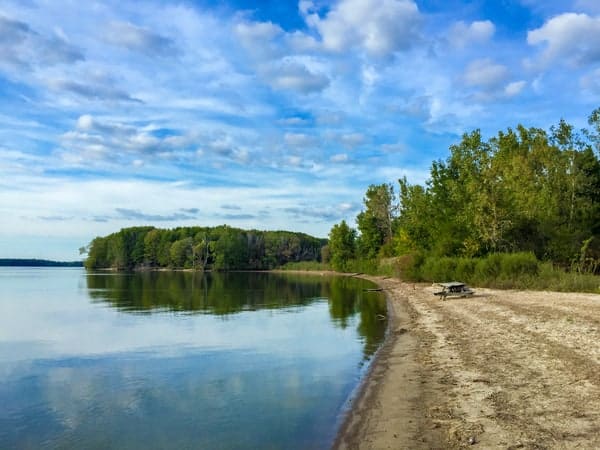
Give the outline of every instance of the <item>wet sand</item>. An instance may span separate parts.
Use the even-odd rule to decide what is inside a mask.
[[[444,301],[433,295],[435,289],[429,285],[416,285],[379,277],[364,277],[377,283],[388,295],[391,322],[388,338],[376,358],[358,396],[353,403],[333,447],[339,449],[451,449],[471,447],[490,449],[543,449],[600,448],[600,295],[583,294],[476,289],[476,295],[470,298],[450,298]]]

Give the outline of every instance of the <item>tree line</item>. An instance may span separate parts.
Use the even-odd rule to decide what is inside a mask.
[[[450,146],[448,159],[433,161],[428,180],[423,184],[411,184],[404,177],[396,184],[370,185],[363,200],[363,209],[356,218],[356,230],[343,221],[331,229],[326,254],[333,267],[339,270],[348,270],[359,260],[377,261],[383,258],[411,255],[422,261],[424,257],[451,257],[474,258],[500,253],[528,252],[541,261],[550,261],[562,267],[595,274],[600,270],[600,107],[589,116],[589,128],[578,130],[563,120],[548,130],[518,125],[515,129],[509,128],[486,140],[478,129],[464,135],[458,144]]]
[[[302,233],[283,231],[270,231],[244,230],[224,225],[215,227],[182,227],[171,229],[161,229],[149,226],[123,228],[117,232],[104,237],[96,237],[83,251],[87,252],[85,267],[89,269],[108,268],[123,270],[146,268],[181,268],[201,270],[209,269],[226,270],[271,269],[292,262],[320,260],[322,247],[326,244],[326,239],[321,239]]]

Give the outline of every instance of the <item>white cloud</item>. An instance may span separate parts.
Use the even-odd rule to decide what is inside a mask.
[[[97,80],[88,80],[81,82],[64,79],[49,79],[47,82],[48,87],[54,90],[59,91],[63,94],[71,94],[83,99],[87,100],[127,102],[142,103],[139,99],[134,98],[130,94],[116,86],[112,80],[107,80],[103,81]]]
[[[307,134],[301,133],[286,133],[284,136],[284,140],[287,145],[294,148],[305,148],[310,147],[316,145],[317,141],[315,137]]]
[[[343,163],[348,161],[348,155],[344,153],[339,153],[341,154],[336,154],[331,156],[330,161],[334,163]]]
[[[72,64],[85,59],[81,51],[67,41],[64,32],[49,34],[42,34],[35,30],[27,23],[0,15],[0,69],[16,69],[22,72],[25,69],[30,70],[36,66],[53,66],[63,64]]]
[[[523,89],[526,85],[526,81],[522,80],[518,81],[512,82],[506,85],[504,89],[504,92],[506,96],[511,97],[518,95]]]
[[[171,56],[177,53],[174,41],[171,39],[163,36],[148,29],[137,26],[128,22],[111,22],[108,26],[104,34],[104,39],[111,44],[124,47],[130,50],[141,52],[153,56]]]
[[[289,156],[287,159],[287,163],[292,166],[296,167],[300,167],[302,164],[302,158],[298,156]]]
[[[310,72],[303,64],[292,62],[286,62],[268,72],[267,75],[270,85],[275,89],[295,91],[302,94],[307,94],[321,91],[327,87],[330,82],[326,74]]]
[[[408,49],[419,39],[420,14],[417,5],[411,0],[341,0],[322,18],[315,12],[310,2],[302,2],[299,9],[304,13],[307,24],[317,30],[321,37],[323,47],[327,50],[335,52],[343,52],[355,47],[362,49],[371,56],[388,56],[396,52]]]
[[[450,29],[448,35],[448,40],[454,47],[461,48],[473,44],[478,44],[487,42],[495,33],[495,26],[489,19],[484,21],[475,21],[470,24],[468,24],[463,21],[456,22]]]
[[[502,83],[509,75],[507,67],[503,65],[495,63],[490,59],[486,58],[473,61],[467,67],[463,75],[465,83],[469,86],[480,86],[486,88],[492,88]]]
[[[281,27],[270,22],[246,22],[244,23],[238,23],[234,29],[237,35],[245,42],[251,44],[255,44],[262,41],[268,41],[283,33],[283,31]]]
[[[556,59],[564,61],[576,66],[583,65],[600,61],[600,17],[591,17],[586,14],[566,13],[552,18],[539,28],[528,32],[527,41],[530,45],[545,45],[541,58],[541,64],[548,64]]]
[[[283,55],[285,51],[276,39],[284,34],[282,28],[271,22],[243,22],[234,25],[234,31],[242,44],[251,54],[255,58],[260,60],[265,59],[273,59]]]
[[[349,134],[344,134],[339,137],[339,141],[341,142],[344,147],[352,149],[364,143],[366,139],[362,133],[347,133]]]
[[[300,117],[290,117],[286,118],[278,119],[278,123],[285,126],[303,126],[307,125],[311,122],[310,121],[304,118]]]

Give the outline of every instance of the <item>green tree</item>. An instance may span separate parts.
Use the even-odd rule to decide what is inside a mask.
[[[382,184],[380,185],[370,185],[364,197],[363,202],[365,208],[357,217],[357,224],[360,235],[358,239],[358,246],[364,258],[375,258],[379,253],[383,246],[391,242],[393,233],[393,224],[397,210],[395,195],[392,184]]]
[[[344,271],[348,270],[350,261],[355,258],[355,250],[356,230],[350,228],[344,220],[339,224],[334,225],[329,234],[329,248],[331,265],[336,270]]]
[[[192,259],[193,243],[193,239],[189,237],[173,242],[170,248],[170,255],[171,265],[176,268],[191,267]]]

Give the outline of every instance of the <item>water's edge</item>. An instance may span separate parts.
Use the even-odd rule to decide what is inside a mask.
[[[356,406],[364,400],[365,396],[370,395],[369,388],[373,381],[373,375],[376,369],[380,369],[387,361],[387,354],[386,350],[392,348],[395,341],[392,331],[398,317],[389,294],[386,290],[383,291],[386,300],[387,318],[387,325],[384,340],[370,360],[367,367],[358,384],[353,390],[345,403],[339,416],[335,431],[335,437],[331,445],[331,449],[337,449],[349,433],[353,421],[353,417],[356,413]],[[383,288],[376,278],[360,274],[356,275],[352,274],[348,275],[338,274],[344,276],[352,276],[372,282],[380,288]]]

